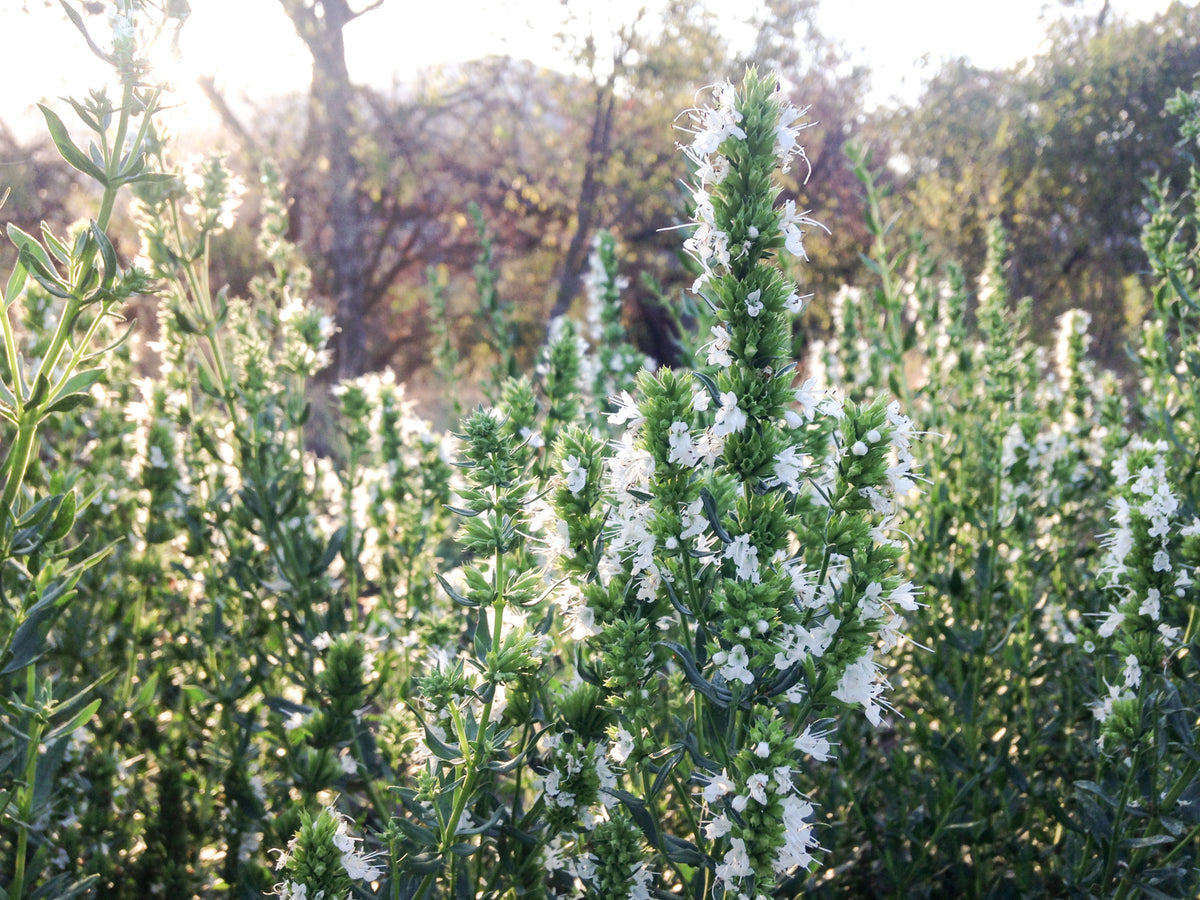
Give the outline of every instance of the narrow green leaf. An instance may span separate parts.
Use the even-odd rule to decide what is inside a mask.
[[[104,366],[75,372],[65,383],[60,390],[60,394],[87,392],[104,376],[107,370]]]
[[[35,605],[23,622],[17,628],[8,649],[12,657],[6,666],[0,671],[0,675],[6,675],[23,669],[34,662],[44,651],[46,646],[43,625],[48,627],[49,621],[56,612],[54,604]]]
[[[62,394],[55,398],[45,409],[42,416],[43,420],[52,415],[68,412],[92,400],[89,393],[78,393]]]
[[[1173,269],[1168,269],[1167,274],[1169,280],[1180,298],[1194,311],[1200,311],[1200,307],[1193,298],[1176,271]]]
[[[460,827],[455,831],[456,835],[464,835],[469,836],[478,835],[491,830],[503,820],[505,812],[505,806],[498,806],[488,820],[477,826],[466,828]]]
[[[60,4],[68,17],[79,31],[94,54],[106,62],[111,63],[113,58],[101,49],[93,40],[88,31],[79,13],[65,0],[60,0]]]
[[[1177,839],[1168,834],[1160,834],[1151,836],[1127,838],[1121,841],[1121,845],[1129,849],[1138,849],[1174,843]]]
[[[685,865],[696,867],[704,866],[708,859],[699,850],[695,845],[688,841],[666,833],[663,838],[662,850],[671,861]]]
[[[69,96],[66,100],[73,108],[81,120],[91,129],[97,132],[101,130],[101,123],[85,106]]]
[[[672,641],[660,641],[655,645],[665,647],[669,650],[680,660],[689,683],[698,691],[720,708],[728,708],[733,696],[730,691],[707,681],[699,671],[691,654],[684,646]]]
[[[99,708],[102,700],[98,698],[91,702],[66,721],[58,725],[45,735],[45,739],[48,743],[72,732],[86,723]]]
[[[5,309],[12,305],[20,294],[24,289],[27,279],[27,270],[19,261],[14,266],[9,278],[4,295],[4,305]]]
[[[105,271],[103,284],[109,287],[119,271],[119,267],[115,249],[104,231],[98,227],[97,223],[93,220],[90,224],[90,229],[92,236],[99,248]]]
[[[50,384],[48,379],[44,373],[40,373],[37,377],[32,391],[26,401],[26,407],[38,407],[48,396]]]
[[[96,180],[102,185],[107,186],[106,173],[99,167],[73,143],[65,126],[56,113],[48,107],[39,103],[38,107],[42,112],[52,139],[63,158],[73,167]]]
[[[48,278],[35,272],[33,275],[34,279],[50,294],[59,298],[69,300],[73,295],[69,288],[56,279]],[[26,256],[23,251],[20,258],[23,263],[26,262]]]
[[[12,410],[14,414],[18,407],[17,399],[10,389],[0,378],[0,403]]]
[[[69,533],[74,524],[77,510],[76,503],[76,497],[74,491],[70,491],[65,494],[56,514],[52,525],[46,537],[47,542],[60,540]]]
[[[332,563],[334,559],[342,549],[347,531],[346,526],[340,526],[331,537],[316,565],[310,571],[310,576],[317,577],[324,573]]]
[[[717,507],[715,499],[709,489],[706,487],[701,489],[700,494],[704,511],[709,522],[718,538],[725,544],[731,544],[733,539],[723,527],[720,522],[720,513]]]
[[[178,180],[176,176],[170,173],[152,172],[144,172],[138,175],[124,179],[124,183],[129,184],[167,184]]]
[[[47,277],[57,278],[57,272],[49,256],[38,240],[21,229],[13,223],[8,223],[7,228],[7,235],[23,257],[27,251],[31,259],[32,265],[22,262],[22,264],[31,274],[39,272]]]
[[[70,264],[72,256],[71,249],[67,247],[65,243],[53,234],[46,222],[40,222],[40,228],[45,246],[59,263],[65,266]]]

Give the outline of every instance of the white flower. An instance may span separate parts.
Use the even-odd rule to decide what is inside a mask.
[[[915,611],[920,607],[915,598],[915,587],[911,581],[900,584],[889,596],[888,601],[892,604],[898,606],[907,611]]]
[[[724,558],[734,560],[736,576],[740,580],[749,581],[757,585],[761,580],[759,569],[758,548],[751,544],[749,534],[744,534],[736,537],[727,545]]]
[[[802,413],[806,421],[812,422],[819,406],[820,398],[816,391],[816,377],[809,377],[799,389],[795,391],[794,397],[801,408]]]
[[[725,368],[732,366],[733,360],[729,353],[730,343],[730,334],[722,325],[715,325],[710,329],[713,339],[706,345],[707,351],[707,364]]]
[[[1147,616],[1151,619],[1156,621],[1160,617],[1161,611],[1161,595],[1158,589],[1150,588],[1147,593],[1147,597],[1139,607],[1138,614]]]
[[[776,872],[784,872],[796,867],[807,867],[813,860],[810,850],[817,846],[809,819],[813,812],[812,804],[796,795],[783,798],[783,818],[785,841],[773,865]]]
[[[718,815],[709,823],[704,826],[705,835],[708,840],[715,840],[728,834],[732,827],[732,823],[726,815],[723,813]]]
[[[720,667],[721,674],[728,681],[740,681],[748,685],[754,685],[754,676],[748,667],[750,659],[743,645],[737,643],[728,653]]]
[[[622,764],[628,759],[634,748],[634,741],[633,737],[627,730],[619,726],[613,739],[610,743],[609,754],[616,763]]]
[[[644,418],[639,409],[636,402],[626,389],[612,399],[613,404],[617,407],[617,411],[606,415],[609,423],[615,425],[626,424],[630,428],[634,428],[643,422]]]
[[[670,426],[668,440],[670,451],[668,458],[668,462],[687,467],[694,467],[700,461],[700,453],[688,429],[687,423],[680,421],[676,421]]]
[[[807,305],[814,295],[810,294],[801,295],[797,292],[793,292],[787,299],[784,304],[784,308],[790,312],[798,314],[803,312]]]
[[[770,781],[770,777],[765,773],[755,773],[750,775],[747,781],[747,787],[750,797],[760,804],[765,806],[768,802],[766,788]]]
[[[1098,630],[1099,636],[1107,638],[1112,636],[1124,621],[1125,615],[1113,607],[1110,606],[1107,617]]]
[[[720,393],[721,406],[716,413],[713,428],[713,433],[720,437],[741,431],[746,425],[748,420],[746,415],[737,404],[737,397],[733,391]]]
[[[761,301],[761,290],[756,290],[749,293],[745,299],[748,315],[753,318],[757,317],[763,309],[764,305]]]
[[[1125,664],[1123,672],[1124,687],[1130,689],[1138,687],[1141,681],[1142,671],[1136,656],[1130,653],[1125,659]]]
[[[837,688],[833,693],[834,697],[848,704],[860,704],[864,707],[868,720],[874,725],[879,725],[881,720],[880,708],[877,699],[887,684],[876,680],[876,669],[872,652],[869,648],[864,655],[849,665],[843,673]]]
[[[706,802],[710,804],[714,803],[722,797],[736,790],[736,785],[728,779],[726,774],[723,770],[720,775],[713,776],[703,790],[703,797]]]
[[[566,479],[566,485],[571,494],[577,495],[586,487],[588,473],[586,468],[582,467],[580,459],[574,455],[569,455],[562,463],[562,468]]]
[[[831,746],[826,736],[828,732],[821,732],[813,733],[813,726],[809,725],[801,735],[794,740],[793,745],[795,749],[810,756],[817,761],[826,761],[832,757]]]
[[[798,447],[788,447],[775,456],[774,476],[777,483],[784,485],[794,491],[799,491],[799,480],[801,473],[808,468],[808,459],[801,455]]]
[[[735,879],[747,877],[751,875],[753,871],[749,855],[746,849],[744,840],[740,838],[731,838],[731,849],[725,854],[723,863],[716,865],[716,876],[723,881],[727,887],[736,887]]]
[[[784,233],[786,249],[796,257],[807,261],[808,258],[803,246],[803,233],[799,225],[812,225],[824,229],[823,225],[809,217],[809,210],[802,213],[796,213],[795,201],[790,199],[785,202],[781,215],[779,224]]]

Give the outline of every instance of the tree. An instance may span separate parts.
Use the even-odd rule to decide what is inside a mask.
[[[1160,173],[1179,181],[1186,171],[1164,108],[1166,100],[1200,73],[1200,10],[1176,3],[1153,21],[1130,24],[1104,12],[1065,18],[1052,28],[1047,49],[1023,68],[987,72],[959,60],[946,65],[913,108],[899,112],[893,121],[904,166],[904,198],[938,254],[963,261],[969,276],[979,273],[984,257],[987,222],[998,218],[1010,233],[1012,293],[1036,297],[1034,326],[1043,332],[1066,308],[1083,307],[1092,311],[1097,351],[1116,362],[1123,335],[1131,280],[1141,279],[1146,265],[1137,239],[1143,222],[1144,179]]]
[[[355,155],[356,123],[354,109],[354,93],[346,63],[343,30],[348,23],[382,4],[382,0],[375,0],[356,12],[346,0],[279,0],[314,60],[310,113],[311,130],[318,135],[327,164],[329,241],[328,256],[332,273],[332,292],[340,332],[335,340],[336,375],[339,380],[364,373],[366,364],[364,237],[366,221],[360,196],[360,167]]]

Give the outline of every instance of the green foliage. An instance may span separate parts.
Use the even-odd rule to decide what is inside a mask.
[[[703,329],[683,338],[692,367],[651,367],[628,343],[617,241],[599,237],[584,322],[556,321],[530,373],[516,351],[525,311],[505,302],[483,214],[477,292],[501,366],[454,436],[425,423],[390,370],[338,384],[335,456],[309,450],[307,385],[327,363],[333,323],[304,299],[313,279],[287,236],[285,189],[275,166],[263,166],[259,272],[245,296],[212,286],[214,239],[229,227],[242,190],[220,158],[175,167],[153,121],[158,90],[140,83],[143,41],[168,23],[117,20],[111,52],[129,102],[110,104],[99,92],[74,109],[101,149],[82,151],[55,113],[46,122],[65,161],[101,184],[98,218],[67,235],[9,227],[17,258],[5,289],[0,530],[0,852],[6,896],[472,897],[1115,896],[1192,896],[1197,888],[1197,564],[1200,560],[1197,315],[1200,175],[1151,187],[1143,244],[1153,275],[1151,315],[1134,353],[1138,377],[1123,388],[1090,360],[1088,314],[1065,313],[1050,354],[1036,346],[1032,302],[1013,300],[1013,231],[991,224],[979,276],[936,265],[923,238],[899,242],[890,200],[861,152],[852,159],[864,191],[872,290],[845,289],[831,303],[832,332],[793,360],[794,319],[808,304],[795,277],[813,221],[787,194],[786,170],[804,166],[804,113],[752,69],[739,87],[721,82],[684,118],[695,216],[686,240]],[[121,336],[113,313],[152,283],[158,295],[161,338],[148,348]],[[141,268],[123,266],[107,233],[118,187],[132,189],[142,242]],[[1198,97],[1180,93],[1170,106],[1194,143]]]

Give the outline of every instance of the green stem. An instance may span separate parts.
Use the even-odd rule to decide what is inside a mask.
[[[1103,891],[1111,882],[1118,859],[1120,847],[1123,839],[1122,828],[1134,781],[1140,770],[1140,764],[1143,753],[1139,747],[1134,752],[1130,767],[1123,785],[1114,817],[1106,854],[1104,871],[1100,884]],[[1117,891],[1118,897],[1122,891]]]
[[[0,498],[0,516],[4,517],[0,525],[0,536],[4,539],[1,543],[6,545],[10,527],[15,524],[16,519],[15,500],[26,473],[31,457],[37,426],[32,417],[23,416],[19,425],[16,440],[4,462],[1,470],[6,471],[6,477],[3,494]]]
[[[36,768],[43,726],[36,712],[36,689],[35,666],[26,667],[26,704],[31,710],[26,757],[17,807],[17,844],[13,879],[8,895],[11,900],[23,900],[25,893],[26,866],[30,825],[33,819],[34,787],[36,779]]]

